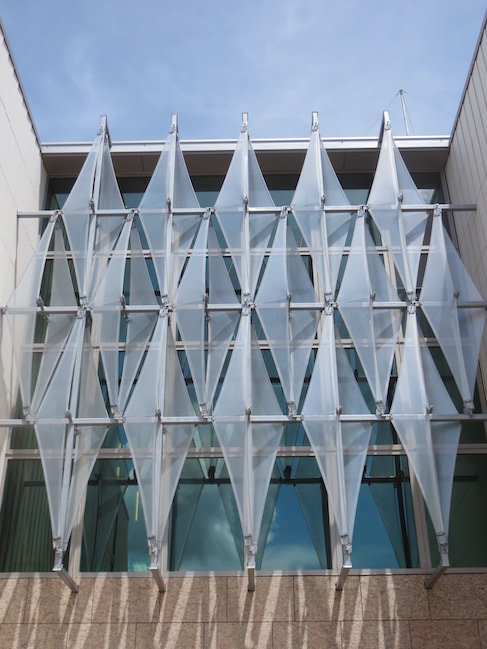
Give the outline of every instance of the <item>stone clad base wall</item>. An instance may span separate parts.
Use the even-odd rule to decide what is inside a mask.
[[[97,649],[151,649],[155,647],[191,649],[240,649],[248,647],[276,649],[300,648],[345,649],[423,649],[487,649],[487,575],[444,575],[430,592],[423,588],[423,576],[349,576],[342,594],[335,591],[336,576],[308,576],[258,577],[256,593],[248,593],[245,577],[198,577],[170,578],[165,595],[158,592],[151,578],[101,577],[80,579],[80,593],[74,596],[58,578],[0,578],[0,648]]]

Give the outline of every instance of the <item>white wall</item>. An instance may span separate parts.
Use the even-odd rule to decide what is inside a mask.
[[[45,194],[46,176],[36,135],[4,34],[0,24],[0,308],[5,305],[34,250],[38,239],[38,220],[18,221],[16,212],[41,209]],[[15,393],[10,338],[6,321],[1,324],[2,333],[1,337],[0,396],[0,417],[9,416],[12,397]]]

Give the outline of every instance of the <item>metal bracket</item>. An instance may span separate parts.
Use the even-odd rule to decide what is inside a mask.
[[[206,403],[200,403],[199,406],[200,411],[202,418],[208,421],[210,421],[210,415],[208,407]]]
[[[293,401],[288,401],[287,404],[288,416],[292,418],[293,419],[297,419],[297,415],[298,416],[296,403]]]
[[[312,111],[312,131],[318,131],[319,129],[319,119],[318,112],[316,111]]]
[[[250,293],[245,293],[243,297],[244,297],[244,299],[242,311],[242,315],[246,316],[251,314],[251,310],[255,308],[255,304],[251,297]]]
[[[247,112],[243,112],[242,115],[242,119],[241,132],[243,133],[248,131],[248,114]]]
[[[375,402],[376,411],[376,415],[383,417],[385,414],[385,405],[383,401],[382,400]]]
[[[357,211],[357,217],[360,218],[364,218],[366,213],[366,206],[364,205],[360,205]]]
[[[159,567],[159,553],[157,545],[151,543],[150,548],[150,565],[149,569],[157,585],[160,592],[166,592],[166,584]]]
[[[130,315],[127,309],[126,299],[124,295],[121,295],[120,300],[121,305],[122,309],[122,313],[126,324],[130,323]]]
[[[475,408],[473,401],[469,400],[471,401],[464,401],[463,406],[463,413],[467,415],[473,415]]]
[[[255,592],[255,574],[256,570],[255,565],[255,561],[257,550],[257,545],[252,542],[252,538],[249,536],[245,536],[245,546],[247,554],[247,564],[248,586],[248,592]]]
[[[352,546],[347,536],[342,537],[342,567],[340,573],[339,578],[336,584],[336,591],[342,591],[344,587],[346,579],[352,567],[351,558]]]
[[[64,553],[61,547],[57,546],[55,549],[55,562],[52,571],[58,575],[59,577],[71,591],[73,593],[79,593],[79,586],[72,577],[63,566],[63,561]]]
[[[447,538],[445,534],[440,534],[442,535],[437,535],[438,539],[438,544],[440,552],[440,563],[428,577],[424,582],[425,589],[431,589],[434,585],[450,566],[448,551],[448,542]]]

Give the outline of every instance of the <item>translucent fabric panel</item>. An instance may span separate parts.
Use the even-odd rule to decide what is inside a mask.
[[[180,147],[177,131],[174,125],[170,131],[157,165],[139,207],[140,217],[152,255],[160,289],[161,295],[168,295],[170,300],[174,300],[178,282],[190,246],[193,240],[200,218],[198,214],[190,215],[172,215],[171,208],[199,209],[199,205],[187,171]]]
[[[207,239],[208,235],[209,219],[206,218],[202,220],[198,234],[177,292],[174,306],[177,322],[190,368],[194,386],[199,404],[205,404],[205,327],[206,263]]]
[[[392,422],[404,447],[411,466],[416,476],[425,500],[437,534],[442,534],[446,533],[442,512],[431,429],[428,411],[428,402],[421,360],[416,313],[408,311],[403,355],[399,371],[399,375],[391,408]]]
[[[208,326],[208,349],[207,372],[205,390],[205,403],[210,407],[233,335],[240,315],[238,310],[230,310],[228,311],[211,311]],[[210,227],[208,234],[208,276],[209,304],[220,304],[234,306],[238,304],[237,298],[218,244],[214,228]]]
[[[369,233],[365,228],[365,219],[361,216],[357,216],[350,252],[338,296],[339,309],[355,346],[376,403],[385,405],[394,352],[401,321],[401,311],[397,309],[373,309],[374,301],[400,303],[396,292],[390,282]]]
[[[329,500],[334,512],[340,536],[350,536],[347,520],[343,450],[342,439],[338,414],[340,403],[338,389],[338,382],[333,314],[325,314],[322,325],[321,338],[312,376],[302,411],[303,417],[303,424],[315,454],[317,462],[327,490]]]
[[[6,317],[9,325],[18,372],[22,401],[25,409],[30,408],[32,395],[32,372],[34,335],[37,312],[37,300],[39,296],[47,252],[50,244],[55,224],[54,222],[49,222],[34,254],[7,305]]]
[[[88,280],[89,271],[87,267],[89,231],[92,220],[92,206],[90,202],[94,197],[94,188],[96,168],[103,153],[105,130],[100,129],[79,175],[63,207],[62,213],[70,248],[73,256],[73,262],[80,296],[86,297],[89,285]]]
[[[461,308],[457,311],[462,344],[463,356],[470,393],[474,394],[480,348],[486,317],[484,308],[476,309]],[[444,230],[444,238],[448,261],[454,289],[457,294],[460,303],[483,301],[482,297],[467,272],[447,233]]]
[[[77,318],[48,388],[38,410],[35,427],[44,473],[52,526],[53,538],[57,539],[60,545],[64,530],[64,520],[62,500],[62,492],[63,476],[66,448],[66,438],[68,430],[73,434],[73,426],[67,426],[65,421],[66,413],[70,408],[72,400],[72,386],[77,364],[79,366],[85,326],[85,318]]]
[[[292,203],[293,213],[306,241],[325,293],[334,297],[338,274],[343,250],[351,219],[351,213],[333,212],[323,212],[323,198],[327,206],[340,206],[349,204],[334,171],[320,137],[319,130],[314,130],[311,134],[309,146]]]
[[[115,409],[118,405],[118,398],[120,321],[122,307],[121,300],[123,292],[123,285],[126,259],[129,240],[132,224],[130,220],[126,220],[114,250],[103,278],[93,298],[93,308],[92,312],[93,324],[100,347],[110,404]]]
[[[444,353],[460,393],[464,402],[472,402],[472,394],[469,387],[463,355],[458,316],[457,303],[457,296],[455,292],[449,268],[441,219],[441,215],[434,215],[429,250],[421,294],[421,306]]]
[[[74,440],[74,457],[71,469],[69,484],[69,493],[66,508],[64,524],[63,546],[65,550],[72,530],[76,514],[85,491],[93,468],[107,431],[107,426],[102,425],[98,426],[81,426],[77,429]],[[82,357],[77,414],[78,418],[96,418],[103,419],[107,417],[107,413],[95,364],[95,359],[88,330],[86,328]],[[71,453],[71,448],[66,448],[67,453]]]
[[[272,230],[275,214],[249,214],[245,206],[274,208],[274,203],[267,189],[250,142],[248,133],[245,129],[240,135],[230,166],[215,204],[216,214],[231,253],[243,294],[254,295],[264,255]]]
[[[287,245],[286,241],[287,227],[285,218],[281,218],[279,221],[270,256],[267,262],[256,299],[256,306],[259,319],[262,325],[276,365],[287,401],[295,403],[299,397],[295,398],[291,360],[289,320],[289,297],[287,266]]]
[[[58,314],[50,313],[49,317],[41,362],[38,373],[32,403],[32,410],[35,414],[44,395],[57,362],[73,326],[77,314]],[[55,230],[54,257],[52,271],[52,280],[49,304],[53,306],[73,306],[77,304],[67,260],[62,230],[57,226]]]
[[[401,212],[401,204],[422,205],[424,201],[416,188],[398,151],[393,139],[389,124],[384,128],[378,163],[368,202],[368,209],[379,229],[384,243],[391,253],[404,286],[408,294],[415,294],[421,250],[428,216],[426,212]]]
[[[109,256],[122,229],[124,221],[124,216],[97,216],[97,229],[94,249],[90,296],[94,294],[105,272]],[[105,137],[103,152],[99,172],[99,183],[98,194],[95,198],[95,210],[124,210],[125,206],[119,189],[112,163],[109,146],[108,137]]]
[[[158,316],[156,312],[131,312],[127,326],[125,352],[119,394],[119,408],[122,412],[125,407],[150,336],[154,328]],[[141,245],[140,238],[136,227],[132,227],[130,235],[130,246],[131,250],[130,267],[129,298],[130,305],[158,306]]]
[[[168,315],[160,312],[145,359],[128,403],[125,409],[125,415],[126,419],[134,418],[155,417],[158,409],[162,412],[163,404],[164,372],[168,331]]]
[[[360,487],[373,425],[363,422],[341,422],[341,429],[344,458],[344,465],[345,487],[349,533],[352,538]],[[367,414],[369,410],[352,371],[345,351],[339,346],[336,351],[338,380],[340,403],[344,414]]]
[[[251,424],[247,413],[274,415],[282,414],[273,391],[255,335],[251,335],[250,315],[243,315],[232,355],[214,413],[214,426],[220,442],[230,476],[244,535],[247,545],[257,545],[268,488],[282,431],[282,424]],[[243,390],[235,390],[235,384],[242,384]]]
[[[173,339],[168,328],[167,316],[161,316],[158,321],[148,354],[126,411],[125,429],[136,469],[149,541],[160,548],[170,508],[179,477],[193,434],[193,426],[184,424],[163,426],[155,417],[158,409],[163,416],[193,416],[194,413],[179,363]],[[147,389],[148,385],[154,386],[152,390]]]
[[[278,225],[271,252],[261,282],[256,300],[257,311],[273,355],[287,402],[298,406],[310,351],[316,331],[317,321],[316,310],[290,310],[290,302],[315,303],[315,295],[313,287],[297,249],[293,234],[285,218],[281,218]]]
[[[443,519],[446,534],[448,533],[453,482],[458,446],[462,427],[461,423],[449,422],[431,422],[431,431],[433,443]],[[421,345],[421,355],[424,371],[425,385],[429,403],[434,407],[433,414],[456,415],[457,411],[440,376],[430,352],[426,345]]]

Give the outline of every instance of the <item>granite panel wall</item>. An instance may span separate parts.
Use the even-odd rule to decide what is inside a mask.
[[[142,649],[163,648],[228,649],[256,648],[387,649],[487,649],[487,575],[445,574],[430,592],[424,589],[424,575],[350,576],[342,593],[335,591],[336,576],[294,576],[258,577],[256,592],[248,593],[246,577],[169,577],[167,592],[161,595],[150,577],[115,577],[81,578],[79,594],[72,594],[58,578],[0,578],[0,647],[65,649],[116,648]]]

